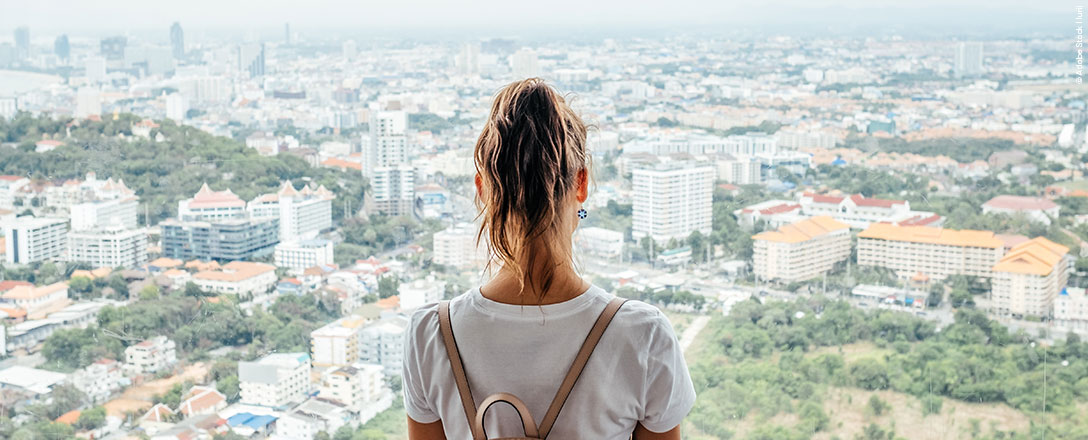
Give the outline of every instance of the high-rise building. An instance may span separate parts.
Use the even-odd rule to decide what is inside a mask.
[[[248,73],[251,78],[265,75],[265,47],[263,43],[248,43],[237,46],[237,67],[239,71]]]
[[[30,54],[30,35],[29,28],[25,26],[22,26],[15,29],[14,33],[15,47],[16,52],[15,59],[20,60],[28,58]]]
[[[401,314],[381,319],[381,320],[365,327],[362,331],[360,338],[360,362],[382,365],[385,375],[401,376],[404,348],[404,333],[409,322],[409,318]]]
[[[1069,254],[1067,247],[1053,242],[1042,236],[1013,247],[1006,254],[993,268],[994,273],[991,296],[993,312],[1003,315],[1050,317],[1054,309],[1054,301],[1066,286],[1070,270],[1074,260]]]
[[[466,75],[478,75],[480,72],[480,44],[475,42],[464,43],[461,50],[455,59],[455,65],[459,74]]]
[[[292,44],[292,39],[290,27],[289,23],[285,23],[284,26],[284,39],[285,45],[289,45],[288,46]]]
[[[954,73],[957,78],[972,77],[983,74],[983,61],[984,57],[983,50],[983,43],[979,42],[960,42],[957,47],[955,58]]]
[[[59,218],[38,218],[30,216],[24,216],[4,221],[5,253],[5,261],[9,263],[22,264],[43,261],[61,260],[65,253],[67,245],[67,219]]]
[[[170,38],[173,58],[177,59],[182,59],[185,55],[184,33],[180,23],[174,22],[170,29]]]
[[[75,117],[84,118],[94,115],[100,115],[102,112],[102,105],[100,92],[97,87],[86,86],[81,88],[77,91],[76,98],[76,106]]]
[[[690,162],[666,162],[633,169],[632,173],[633,219],[632,230],[633,236],[637,239],[648,236],[663,244],[671,239],[683,240],[693,232],[698,231],[705,235],[709,235],[712,228],[712,195],[715,172],[714,167]]]
[[[486,246],[478,246],[476,238],[477,229],[470,223],[460,223],[433,234],[434,263],[456,268],[479,267],[486,263]]]
[[[228,189],[221,191],[213,191],[205,182],[193,198],[179,201],[178,206],[178,218],[183,221],[209,221],[213,222],[223,220],[244,218],[246,214],[246,202],[240,198]]]
[[[70,45],[68,36],[66,34],[62,34],[55,39],[54,46],[54,52],[57,56],[66,63],[70,56]]]
[[[305,353],[273,353],[265,356],[257,361],[244,361],[238,363],[238,377],[240,384],[240,399],[243,404],[276,407],[302,402],[311,391],[311,363],[309,355]]]
[[[166,118],[176,121],[181,121],[186,118],[190,108],[188,98],[179,93],[171,93],[165,97],[166,107]]]
[[[97,229],[78,231],[74,230],[68,233],[68,240],[66,261],[73,262],[85,263],[93,267],[115,267],[135,268],[147,263],[148,259],[147,245],[148,241],[147,233],[143,230],[133,229],[126,229],[116,226]]]
[[[271,254],[278,241],[278,219],[245,219],[221,220],[216,222],[167,220],[161,224],[163,256],[184,260],[195,259],[225,261],[244,260]]]
[[[125,229],[133,229],[137,227],[138,199],[134,196],[123,198],[90,201],[72,205],[70,209],[72,231],[83,231],[115,226]]]
[[[108,60],[123,60],[125,56],[125,51],[127,44],[127,38],[123,36],[115,36],[102,39],[100,42],[100,54]]]
[[[519,80],[526,78],[537,77],[541,75],[539,66],[538,57],[535,51],[529,48],[522,47],[511,56],[511,67],[514,78]]]
[[[415,174],[413,167],[408,163],[407,126],[407,114],[403,110],[387,108],[383,109],[379,103],[373,103],[370,107],[369,140],[363,151],[363,175],[369,178],[375,203],[380,212],[392,215],[406,215],[411,213],[414,202]]]
[[[813,278],[828,272],[838,263],[848,259],[851,252],[850,226],[826,216],[819,216],[783,226],[777,230],[763,232],[752,237],[754,242],[753,271],[756,276],[763,280],[801,281]]]
[[[296,242],[302,240],[315,238],[319,233],[332,227],[332,211],[331,206],[334,195],[322,185],[315,189],[310,184],[297,191],[290,181],[285,181],[278,192],[258,196],[247,204],[246,208],[252,218],[275,218],[279,220],[280,233],[279,238],[281,242]]]
[[[874,223],[857,235],[857,265],[862,266],[880,266],[894,270],[900,278],[907,279],[921,275],[931,280],[942,280],[951,275],[963,275],[988,278],[993,277],[993,268],[1004,254],[1004,243],[992,231],[969,230],[957,230],[923,226],[901,226],[885,223]]]

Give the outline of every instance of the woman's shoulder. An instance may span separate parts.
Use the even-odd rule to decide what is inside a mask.
[[[671,334],[673,331],[671,324],[666,315],[657,307],[639,300],[627,299],[624,304],[617,313],[610,326],[617,326],[624,329],[629,332],[649,333],[665,332]]]

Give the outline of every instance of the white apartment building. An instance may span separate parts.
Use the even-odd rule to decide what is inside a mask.
[[[178,201],[178,218],[182,221],[202,221],[215,222],[223,220],[244,218],[246,205],[244,201],[228,189],[221,191],[213,191],[205,182],[192,199]]]
[[[909,201],[866,198],[860,194],[848,195],[829,195],[804,192],[798,196],[798,203],[801,208],[801,214],[805,216],[829,216],[856,229],[865,229],[872,223],[892,223],[904,226],[938,226],[943,222],[943,218],[933,212],[917,211],[911,210]]]
[[[753,266],[755,275],[763,280],[800,281],[817,277],[828,272],[838,263],[850,258],[851,248],[850,226],[826,216],[819,216],[783,226],[777,230],[764,232],[753,236],[754,244]]]
[[[17,195],[24,187],[30,183],[30,180],[24,176],[6,175],[0,176],[0,209],[12,210],[16,210],[15,202]]]
[[[757,184],[762,182],[761,162],[752,157],[748,156],[735,157],[727,155],[716,160],[717,176],[718,179],[727,183],[740,185]]]
[[[238,376],[240,383],[240,398],[242,403],[277,408],[304,401],[311,390],[311,363],[309,355],[305,353],[276,353],[267,355],[256,361],[238,362]]]
[[[330,433],[335,432],[341,427],[347,424],[353,423],[353,414],[342,404],[321,399],[309,399],[276,420],[276,435],[272,437],[278,439],[303,440],[314,440],[320,432]]]
[[[72,231],[83,231],[116,226],[126,229],[134,229],[138,226],[137,219],[138,203],[136,197],[128,197],[113,199],[89,201],[72,205],[70,209],[71,227]]]
[[[1073,260],[1068,252],[1068,248],[1040,236],[1013,247],[1005,255],[993,268],[993,275],[991,296],[993,312],[1002,315],[1050,317],[1054,308],[1054,302],[1067,283]]]
[[[1056,327],[1073,331],[1084,331],[1088,330],[1088,289],[1066,287],[1060,291],[1054,302],[1053,322]]]
[[[993,276],[993,268],[1004,253],[1004,242],[996,237],[993,232],[974,230],[956,230],[922,226],[900,226],[883,223],[874,223],[857,235],[857,264],[861,266],[880,266],[894,270],[900,278],[909,278],[921,274],[933,280],[942,280],[950,275],[965,275],[989,278]]]
[[[71,379],[72,385],[84,393],[95,403],[101,403],[108,400],[112,393],[121,389],[123,378],[121,365],[116,361],[109,359],[101,359],[87,366],[72,373]]]
[[[311,352],[313,365],[318,367],[341,366],[348,366],[358,362],[360,354],[360,344],[361,332],[366,320],[358,316],[347,316],[330,323],[311,332]]]
[[[470,223],[460,223],[433,234],[433,262],[441,265],[458,268],[467,268],[482,267],[486,262],[486,245],[477,245],[477,227]]]
[[[16,264],[24,264],[41,261],[58,261],[64,258],[67,245],[67,235],[68,225],[67,219],[59,218],[39,218],[28,216],[24,216],[4,221],[5,253],[5,262]]]
[[[329,369],[322,373],[321,384],[318,396],[344,404],[346,408],[354,413],[358,414],[356,423],[364,424],[378,413],[388,408],[392,401],[392,394],[384,383],[383,369],[380,365],[357,363],[352,365]]]
[[[360,340],[360,362],[382,365],[385,374],[400,376],[402,369],[404,333],[409,322],[408,318],[402,314],[384,318],[363,328]]]
[[[124,369],[131,374],[145,374],[154,373],[171,367],[177,363],[175,342],[163,336],[157,336],[125,348],[125,362]]]
[[[407,113],[399,108],[399,104],[390,105],[384,108],[378,103],[371,103],[370,108],[369,142],[364,144],[363,153],[363,175],[370,180],[371,190],[376,207],[380,212],[392,215],[411,215],[414,201],[415,171],[408,161],[407,124]]]
[[[148,261],[148,239],[146,231],[139,229],[124,229],[118,226],[95,229],[68,232],[67,261],[85,263],[95,267],[124,267],[131,268],[140,266]]]
[[[277,280],[275,271],[276,267],[270,264],[242,261],[233,261],[223,266],[218,270],[201,271],[192,276],[192,282],[206,292],[210,292],[239,295],[244,297],[268,292],[275,284]]]
[[[746,157],[761,154],[774,154],[778,152],[778,145],[777,140],[774,136],[761,133],[748,133],[743,135],[734,135],[725,137],[706,135],[692,135],[663,138],[645,139],[632,142],[624,146],[624,154],[639,153],[647,153],[657,156],[663,156],[676,153],[685,153],[694,155],[725,154],[737,157]]]
[[[332,202],[334,194],[323,186],[315,188],[308,184],[300,190],[295,190],[290,181],[286,181],[278,192],[262,195],[249,202],[246,208],[253,219],[278,218],[280,231],[279,238],[281,242],[288,242],[312,239],[325,230],[332,228]]]
[[[400,308],[404,311],[408,311],[416,309],[424,305],[440,301],[444,298],[446,285],[444,281],[436,280],[433,275],[429,275],[426,279],[419,279],[406,283],[400,284],[398,288],[398,294],[400,301]]]
[[[414,207],[415,169],[409,164],[399,164],[401,165],[380,166],[375,169],[370,177],[371,192],[377,210],[388,215],[411,215]]]
[[[661,243],[674,239],[681,240],[686,238],[694,231],[699,231],[705,235],[709,235],[712,228],[712,192],[715,175],[715,170],[712,166],[686,162],[668,162],[634,169],[632,174],[633,220],[633,236],[637,239],[648,236]]]
[[[331,241],[322,239],[313,239],[309,240],[284,242],[277,244],[274,251],[274,259],[276,267],[284,267],[299,272],[315,266],[332,264],[334,260],[334,248]]]
[[[574,236],[574,243],[578,251],[583,251],[595,255],[608,258],[616,258],[622,255],[624,243],[624,236],[623,232],[615,231],[598,227],[583,227],[576,230]]]

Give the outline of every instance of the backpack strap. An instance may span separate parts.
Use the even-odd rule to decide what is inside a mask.
[[[438,308],[440,329],[444,343],[467,420],[468,426],[473,432],[474,439],[480,440],[474,428],[476,416],[476,409],[464,368],[456,343],[452,329],[450,315],[449,301],[441,301]]]
[[[541,422],[538,431],[540,439],[546,439],[568,397],[596,346],[618,310],[627,300],[615,296],[605,307],[587,336],[582,346],[557,392],[547,412]]]

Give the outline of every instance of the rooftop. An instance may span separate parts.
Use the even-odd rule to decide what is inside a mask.
[[[1043,237],[1039,237],[1015,246],[992,268],[996,272],[1005,272],[1043,276],[1049,275],[1062,261],[1069,251],[1067,247],[1053,242]]]
[[[828,216],[818,216],[783,226],[776,230],[763,232],[752,237],[755,240],[762,240],[783,243],[797,243],[810,240],[828,233],[841,230],[849,230],[849,225],[839,222]]]
[[[958,230],[924,226],[899,226],[886,223],[873,223],[866,229],[857,234],[859,238],[879,239],[893,241],[901,241],[941,245],[968,247],[999,248],[1004,247],[1004,242],[998,238],[991,231],[969,230]]]

